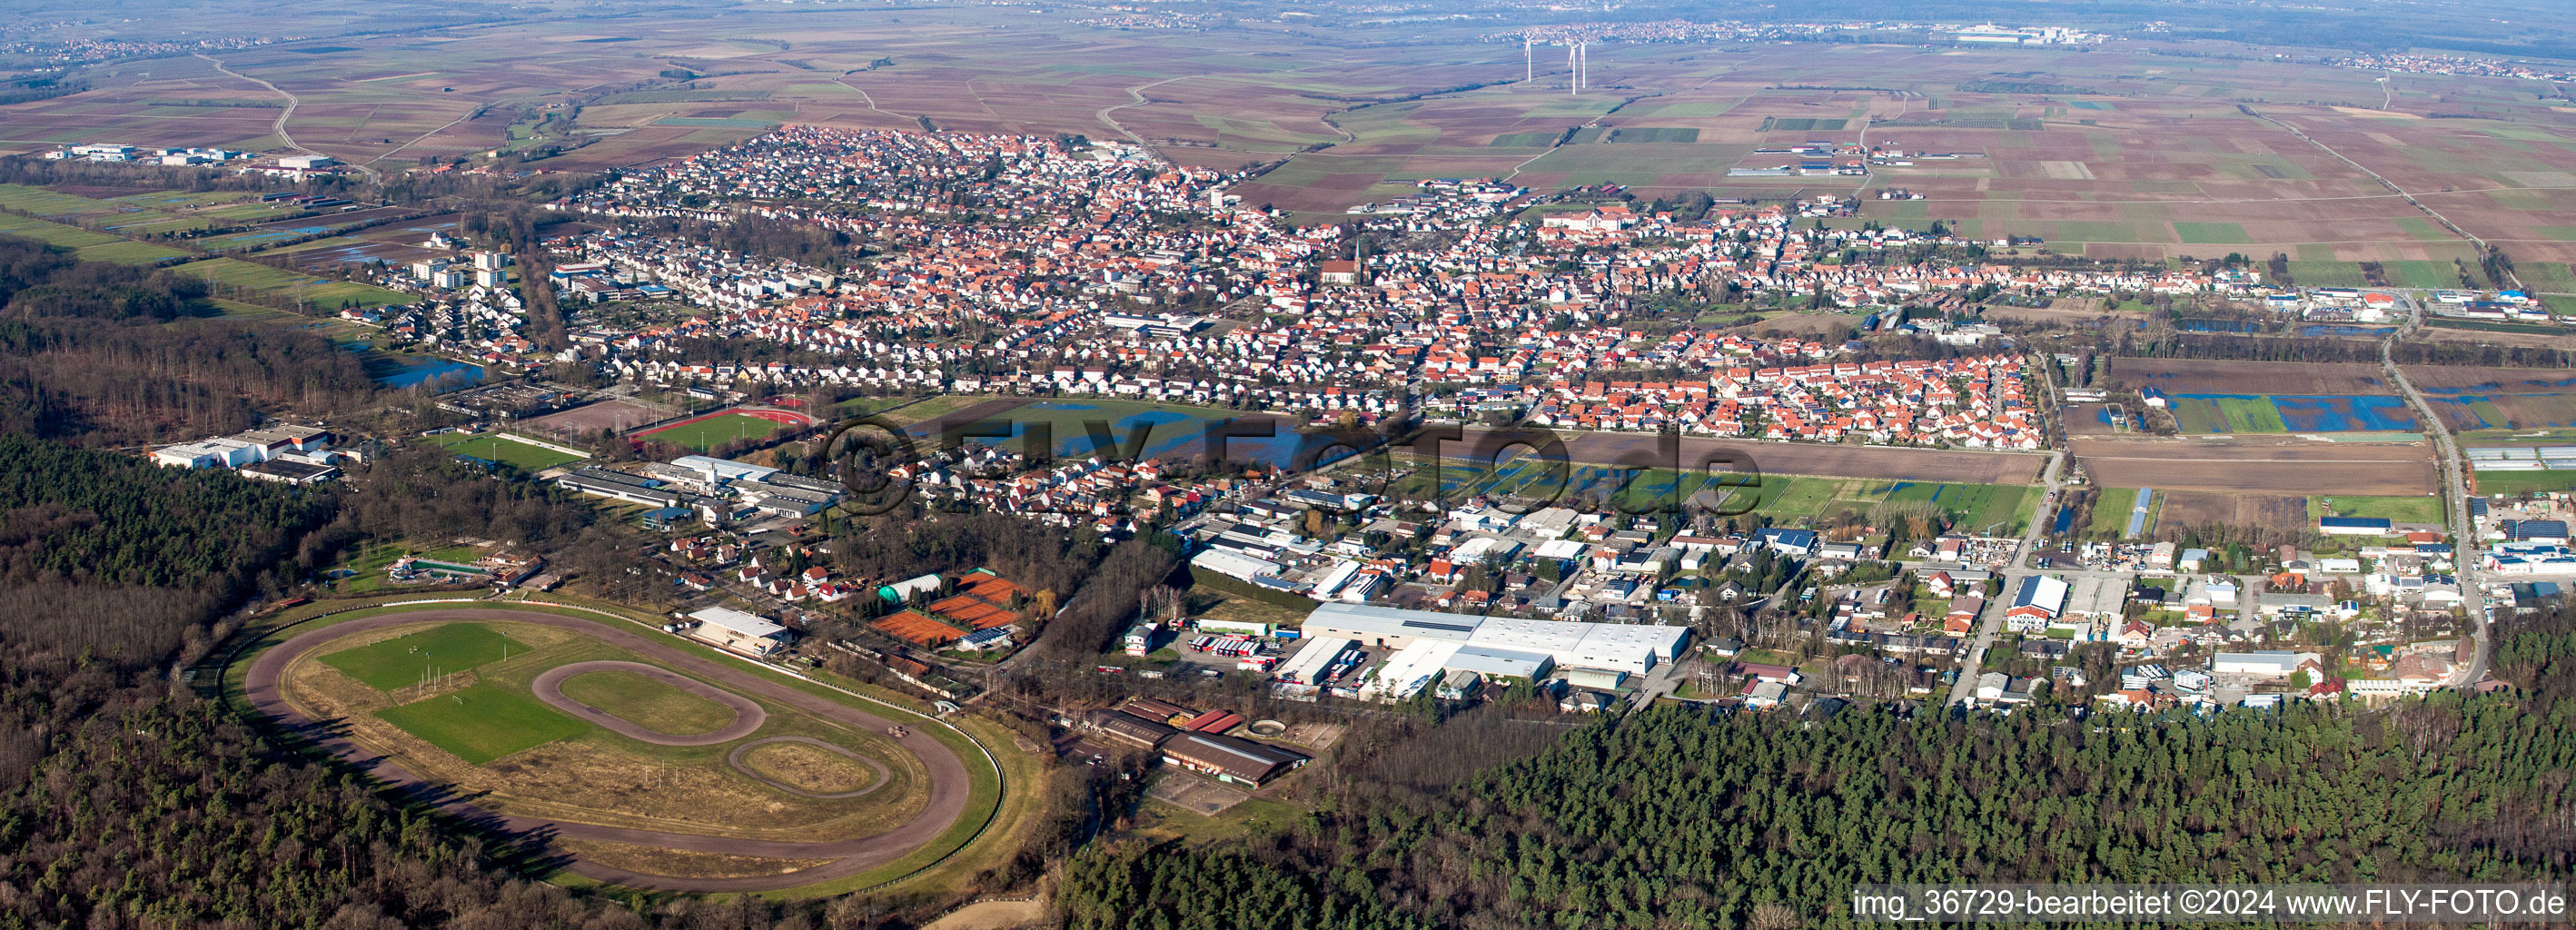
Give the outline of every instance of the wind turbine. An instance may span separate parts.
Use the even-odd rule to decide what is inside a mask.
[[[1533,40],[1525,34],[1524,39],[1525,73],[1525,83],[1533,79],[1534,73]]]
[[[1573,96],[1579,93],[1579,70],[1577,66],[1579,45],[1568,46],[1568,65],[1570,73],[1569,86],[1569,96]]]

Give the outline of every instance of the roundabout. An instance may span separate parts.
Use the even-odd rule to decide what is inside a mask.
[[[853,878],[906,859],[962,825],[976,780],[965,758],[910,714],[890,709],[881,714],[733,662],[686,649],[622,622],[520,608],[458,606],[399,610],[280,632],[286,637],[250,656],[239,694],[255,712],[384,784],[454,817],[544,845],[572,875],[618,886],[687,893],[778,891]]]

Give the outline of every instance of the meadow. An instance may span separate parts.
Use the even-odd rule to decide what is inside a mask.
[[[227,296],[237,292],[261,298],[300,301],[305,307],[327,311],[348,307],[369,307],[412,302],[415,297],[369,285],[323,278],[231,258],[214,258],[176,266],[177,272],[207,280],[216,296]]]
[[[2310,510],[2313,517],[2328,517],[2384,518],[2399,523],[2417,523],[2438,524],[2444,522],[2442,499],[2434,496],[2375,496],[2336,495],[2310,497]]]

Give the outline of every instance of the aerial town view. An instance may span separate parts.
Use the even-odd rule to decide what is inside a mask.
[[[2576,843],[2576,14],[2559,0],[2312,5],[2226,0],[1898,0],[1888,4],[858,0],[22,0],[0,28],[0,925],[30,928],[1221,930],[1802,929],[1906,922],[2357,926],[2566,922]]]

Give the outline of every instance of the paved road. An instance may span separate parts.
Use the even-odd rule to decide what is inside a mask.
[[[618,843],[741,856],[833,860],[825,864],[786,874],[737,878],[679,878],[638,873],[572,857],[569,869],[576,874],[607,883],[647,889],[694,893],[763,891],[794,887],[860,874],[901,857],[945,832],[965,810],[971,783],[966,766],[954,752],[917,726],[894,741],[923,762],[929,798],[922,813],[888,831],[871,836],[813,842],[756,840],[616,827],[507,815],[480,807],[405,769],[386,756],[350,741],[327,721],[314,720],[284,698],[280,685],[281,673],[296,658],[324,644],[353,634],[400,625],[444,621],[499,621],[534,624],[582,633],[732,690],[783,705],[845,727],[885,735],[895,722],[752,673],[732,664],[687,653],[614,623],[556,614],[501,608],[457,608],[403,612],[345,621],[305,632],[259,654],[246,672],[245,697],[255,709],[391,787],[411,792],[443,812],[514,835]]]
[[[2442,477],[2446,516],[2453,535],[2455,574],[2473,615],[2475,651],[2471,662],[2454,670],[2454,677],[2446,683],[2453,688],[2475,684],[2486,675],[2494,640],[2489,625],[2485,590],[2478,576],[2481,569],[2475,532],[2468,511],[2469,492],[2463,458],[2449,428],[2392,359],[2395,342],[2420,325],[2424,311],[2420,303],[2410,298],[2408,320],[2383,340],[2380,354],[2384,372],[2397,386],[2436,443],[2437,467]]]
[[[2068,453],[2055,452],[2044,469],[2042,479],[2045,495],[2027,530],[2018,550],[2016,564],[2001,575],[2003,595],[1987,602],[1974,643],[1949,696],[1948,704],[1954,706],[1973,699],[1977,673],[2003,627],[2010,596],[2023,578],[2034,572],[2026,568],[2037,552],[2043,531],[2053,521],[2056,508],[2061,505],[2062,492],[2061,475]]]
[[[766,722],[766,713],[756,702],[659,667],[635,662],[603,660],[566,664],[542,672],[531,682],[530,689],[540,700],[583,720],[640,741],[666,746],[699,746],[720,744],[749,736]],[[562,683],[574,675],[610,671],[633,673],[697,695],[733,710],[736,720],[721,729],[701,734],[672,734],[654,730],[563,694]]]
[[[283,97],[288,103],[273,123],[273,131],[286,146],[309,155],[324,157],[331,156],[295,142],[288,130],[288,122],[301,101],[297,96],[280,88],[267,80],[232,71],[217,59],[202,53],[193,53],[195,57],[208,61],[220,73],[257,84]],[[374,169],[363,165],[350,165],[352,169],[367,176],[371,181],[382,179]]]
[[[1132,102],[1103,107],[1096,111],[1096,118],[1140,145],[1146,145],[1144,140],[1115,119],[1112,114],[1117,110],[1140,106],[1149,102],[1142,91],[1200,75],[1182,75],[1127,88],[1127,93],[1133,98]]]
[[[2485,249],[2492,248],[2486,241],[2470,233],[2390,180],[2322,142],[2309,136],[2296,126],[2262,113],[2247,105],[2240,104],[2238,108],[2244,113],[2266,121],[2343,162],[2404,199],[2410,204],[2454,234]],[[2507,270],[2506,275],[2517,288],[2521,286],[2518,276]],[[2393,335],[2389,341],[2383,343],[2383,361],[2386,357],[2388,345],[2395,340]]]

